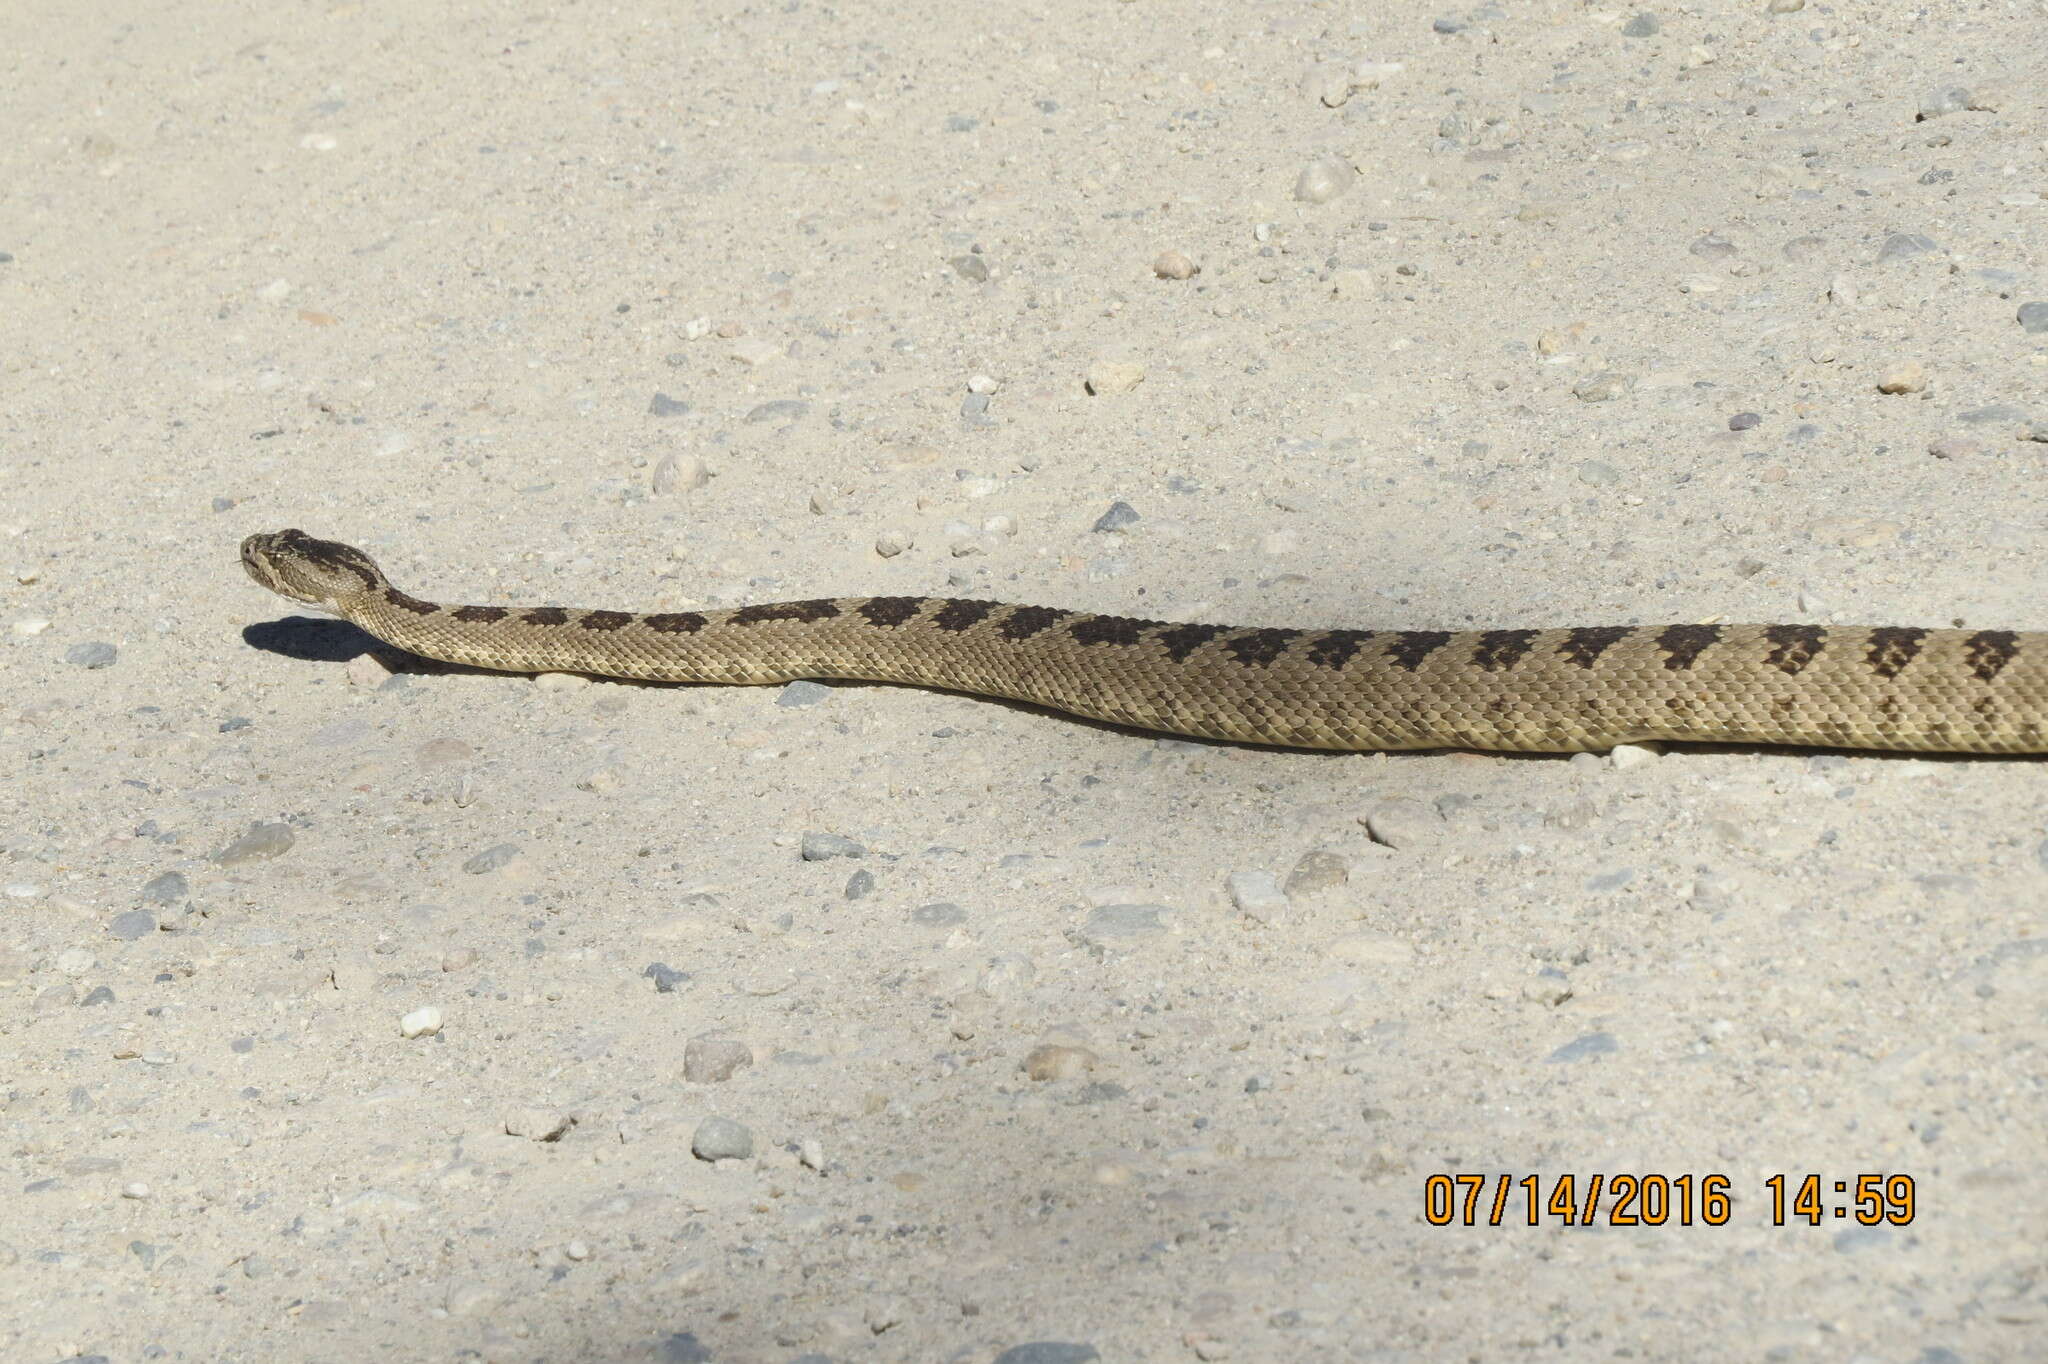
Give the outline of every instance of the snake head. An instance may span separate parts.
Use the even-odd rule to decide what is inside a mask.
[[[255,581],[289,599],[335,612],[338,603],[387,588],[387,580],[368,555],[349,545],[310,537],[298,529],[252,534],[241,545],[242,564]]]

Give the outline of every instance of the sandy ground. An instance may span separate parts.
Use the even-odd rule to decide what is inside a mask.
[[[2048,348],[2048,174],[2042,4],[1377,7],[1255,3],[418,5],[11,2],[0,15],[0,718],[1,1356],[10,1361],[480,1359],[509,1361],[1845,1359],[1923,1364],[2038,1358],[2047,1347],[2048,840],[2042,763],[1705,749],[1613,759],[1301,754],[1182,742],[901,687],[698,689],[422,671],[257,589],[236,563],[242,535],[291,525],[362,545],[420,596],[655,610],[823,595],[944,593],[1234,623],[1433,627],[1768,620],[2042,628]],[[1433,1175],[1483,1179],[1474,1226],[1430,1222]],[[1616,1223],[1613,1178],[1652,1176],[1627,1214],[1670,1192],[1661,1225]],[[1891,1176],[1875,1226],[1852,1215],[1860,1175]]]

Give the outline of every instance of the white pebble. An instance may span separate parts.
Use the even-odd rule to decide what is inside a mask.
[[[1924,366],[1916,361],[1905,361],[1893,364],[1885,372],[1877,384],[1878,392],[1888,394],[1918,393],[1927,387],[1928,377]]]
[[[443,1026],[444,1018],[442,1010],[434,1006],[425,1006],[405,1014],[401,1020],[401,1032],[404,1037],[409,1038],[437,1034]]]
[[[800,1143],[799,1158],[804,1166],[813,1170],[822,1172],[825,1160],[821,1142],[814,1138],[806,1138]]]
[[[582,674],[554,672],[545,672],[535,676],[535,686],[543,692],[553,694],[580,690],[592,685],[592,679]]]
[[[1350,189],[1357,178],[1355,170],[1346,162],[1333,158],[1324,158],[1310,163],[1300,172],[1294,187],[1294,198],[1305,202],[1319,204],[1333,200]]]
[[[877,536],[874,547],[878,556],[885,558],[892,558],[909,550],[914,544],[913,537],[907,532],[900,529],[891,528],[881,531]]]
[[[1653,743],[1639,744],[1617,744],[1610,750],[1609,759],[1615,770],[1629,770],[1652,763],[1661,753],[1661,749]]]
[[[47,619],[30,617],[12,622],[11,631],[18,636],[30,637],[38,635],[48,628],[51,622]]]
[[[1227,880],[1228,891],[1236,908],[1250,918],[1263,923],[1273,923],[1285,915],[1290,901],[1271,872],[1261,870],[1232,871]]]
[[[134,1200],[144,1200],[150,1197],[151,1191],[149,1186],[145,1183],[137,1181],[126,1184],[121,1190],[122,1197]]]
[[[1169,249],[1161,252],[1152,263],[1152,269],[1155,276],[1162,279],[1185,280],[1200,272],[1200,266],[1183,252]]]
[[[999,384],[995,378],[983,373],[976,373],[969,378],[967,385],[969,393],[986,395],[993,394],[998,390]]]
[[[657,496],[700,488],[708,482],[710,474],[702,459],[695,455],[671,453],[663,457],[657,464],[651,479],[651,489]]]

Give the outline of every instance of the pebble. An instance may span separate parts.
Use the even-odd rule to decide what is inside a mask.
[[[993,1364],[1095,1364],[1101,1357],[1098,1350],[1092,1344],[1052,1341],[1032,1341],[1007,1348],[995,1357]]]
[[[216,854],[214,860],[222,866],[233,866],[255,861],[274,859],[287,851],[294,845],[295,837],[289,825],[279,822],[260,822],[252,825],[249,831]]]
[[[2048,333],[2048,301],[2031,301],[2021,305],[2017,310],[2016,319],[2025,333],[2032,334]]]
[[[1619,1052],[1619,1044],[1611,1034],[1604,1032],[1594,1032],[1579,1037],[1553,1051],[1545,1060],[1550,1063],[1567,1064],[1594,1056]]]
[[[1139,904],[1114,904],[1096,907],[1075,931],[1075,935],[1082,943],[1099,951],[1131,949],[1146,940],[1166,936],[1171,930],[1161,914],[1171,916],[1173,911],[1163,906]]]
[[[966,912],[960,905],[948,902],[938,902],[920,906],[911,911],[910,917],[912,922],[920,927],[933,928],[950,928],[965,922],[967,917]]]
[[[949,263],[957,275],[970,282],[980,283],[989,281],[990,273],[988,265],[982,256],[970,253],[952,258]]]
[[[1200,267],[1187,255],[1177,250],[1170,249],[1161,252],[1152,263],[1153,274],[1160,279],[1185,280],[1200,272]]]
[[[544,672],[536,675],[533,684],[541,693],[553,695],[579,691],[593,684],[593,679],[583,674],[559,672]]]
[[[1322,158],[1311,162],[1299,173],[1293,189],[1294,198],[1304,202],[1318,204],[1332,201],[1351,189],[1357,178],[1357,173],[1349,163],[1336,158]]]
[[[189,897],[189,886],[186,878],[178,871],[170,871],[153,878],[143,886],[140,896],[144,901],[168,905],[184,900]]]
[[[463,863],[463,870],[470,874],[483,874],[501,869],[515,860],[521,852],[517,844],[503,843],[491,847],[472,856]]]
[[[801,843],[801,860],[809,862],[845,858],[861,858],[867,856],[868,851],[862,844],[840,835],[826,832],[808,832],[803,835]]]
[[[1927,387],[1928,377],[1924,366],[1919,361],[1904,361],[1895,363],[1885,370],[1877,384],[1877,390],[1881,393],[1894,395],[1921,392]]]
[[[690,979],[689,974],[671,967],[662,962],[652,962],[643,971],[641,975],[654,981],[657,992],[663,994],[675,992],[678,985],[685,983]]]
[[[1285,894],[1289,899],[1317,894],[1346,884],[1349,878],[1350,862],[1343,854],[1326,850],[1311,850],[1300,857],[1290,872],[1284,886]]]
[[[565,1112],[535,1105],[517,1108],[506,1114],[501,1121],[505,1134],[526,1138],[536,1142],[551,1142],[559,1140],[574,1124],[574,1118]]]
[[[1119,394],[1132,390],[1145,379],[1145,371],[1142,366],[1133,362],[1098,358],[1090,367],[1085,377],[1085,388],[1092,395]]]
[[[910,533],[900,529],[890,528],[879,532],[874,544],[875,553],[881,558],[893,558],[911,549],[914,545],[914,539]]]
[[[1583,402],[1604,402],[1613,400],[1627,393],[1633,382],[1625,375],[1611,371],[1604,371],[1580,380],[1573,388],[1573,394]]]
[[[733,1120],[713,1115],[701,1121],[693,1133],[691,1148],[694,1155],[705,1161],[716,1161],[722,1159],[747,1159],[754,1153],[754,1136],[747,1127]]]
[[[1094,532],[1108,532],[1121,530],[1141,519],[1139,514],[1129,503],[1119,500],[1114,502],[1096,521],[1091,528]]]
[[[1972,103],[1972,92],[1966,87],[1954,86],[1938,88],[1923,96],[1919,104],[1916,121],[1923,121],[1969,109]]]
[[[657,391],[651,398],[647,411],[651,415],[659,417],[680,416],[688,414],[692,410],[692,406],[688,401],[675,399],[665,393]]]
[[[1616,744],[1609,752],[1609,762],[1615,770],[1631,770],[1652,763],[1661,753],[1661,749],[1652,743],[1632,744]]]
[[[784,399],[758,403],[745,414],[745,422],[752,424],[774,421],[791,424],[803,418],[809,411],[810,404],[801,400]]]
[[[1250,918],[1263,923],[1273,923],[1282,918],[1290,907],[1287,896],[1272,873],[1262,870],[1241,870],[1230,873],[1227,879],[1228,892],[1236,908]]]
[[[683,1070],[685,1080],[698,1084],[720,1083],[729,1079],[740,1069],[753,1065],[755,1060],[752,1048],[745,1041],[708,1035],[690,1038],[685,1047]]]
[[[110,666],[116,661],[118,650],[113,644],[99,641],[77,643],[68,648],[64,657],[68,664],[89,669],[98,669]]]
[[[1925,235],[1906,233],[1891,233],[1885,240],[1878,251],[1877,260],[1879,264],[1889,264],[1936,252],[1939,248],[1933,240]]]
[[[1728,419],[1727,427],[1731,431],[1740,431],[1753,429],[1761,424],[1762,418],[1760,414],[1745,411],[1735,414]]]
[[[863,868],[850,876],[842,891],[845,900],[856,900],[864,898],[874,890],[876,882],[872,873]]]
[[[1033,1081],[1049,1081],[1073,1078],[1093,1070],[1100,1058],[1088,1048],[1067,1045],[1045,1044],[1034,1048],[1024,1059],[1021,1067]]]
[[[400,1021],[401,1035],[409,1039],[438,1034],[443,1025],[444,1019],[442,1010],[434,1006],[423,1006],[404,1015]]]
[[[1704,259],[1717,260],[1729,258],[1736,254],[1737,248],[1733,242],[1718,234],[1710,232],[1694,241],[1688,248],[1689,253]]]
[[[118,940],[129,941],[139,939],[155,931],[158,925],[155,917],[149,910],[135,909],[118,915],[109,923],[109,933]]]
[[[1396,849],[1418,846],[1435,840],[1443,831],[1443,818],[1436,809],[1414,798],[1396,797],[1381,801],[1360,818],[1370,838],[1381,845]]]
[[[693,454],[669,453],[658,462],[651,479],[651,491],[659,496],[681,491],[689,491],[703,486],[708,482],[710,474],[702,459]]]
[[[778,692],[776,704],[782,707],[807,707],[823,701],[832,695],[832,688],[811,680],[797,680],[786,684]]]
[[[1620,473],[1613,465],[1601,460],[1585,460],[1578,467],[1578,477],[1581,482],[1594,486],[1611,486],[1617,484],[1621,477]]]
[[[1984,448],[1981,442],[1963,438],[1944,438],[1931,443],[1928,448],[1928,453],[1936,459],[1951,459],[1962,458],[1981,453]]]
[[[36,636],[48,629],[51,623],[47,618],[35,617],[27,617],[12,622],[10,629],[16,635],[26,637]]]
[[[1622,36],[1633,38],[1641,38],[1654,36],[1661,31],[1661,21],[1652,13],[1639,13],[1634,16],[1621,28]]]

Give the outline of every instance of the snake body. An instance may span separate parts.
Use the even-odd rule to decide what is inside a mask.
[[[825,598],[713,610],[641,614],[615,610],[435,604],[400,591],[360,549],[290,530],[248,537],[241,556],[252,578],[289,599],[327,609],[388,644],[434,660],[510,672],[574,672],[629,679],[734,684],[839,679],[901,683],[1007,698],[1156,732],[1313,749],[1361,751],[1446,748],[1571,753],[1655,740],[2006,754],[2048,752],[2048,633],[1921,628],[1695,624],[1453,632],[1238,627],[1165,622],[978,600],[907,596]]]

